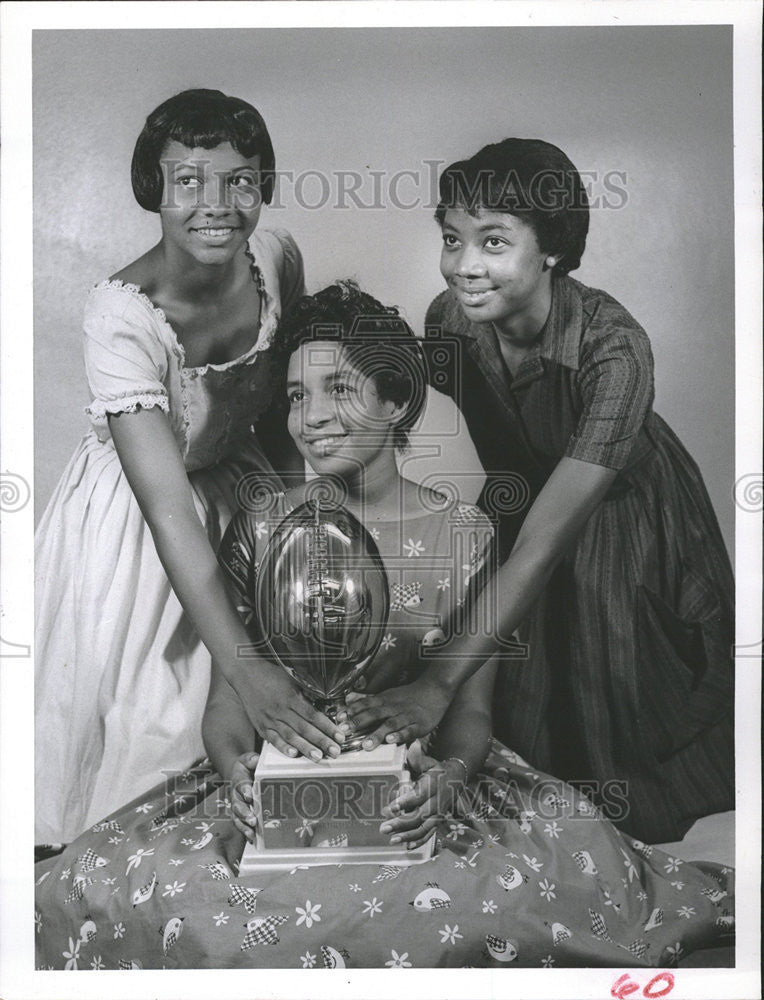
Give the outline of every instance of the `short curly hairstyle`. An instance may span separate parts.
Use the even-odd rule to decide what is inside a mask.
[[[589,224],[589,199],[579,172],[564,152],[552,144],[538,139],[507,138],[500,142],[485,146],[470,158],[453,163],[444,170],[439,180],[439,203],[434,217],[442,227],[448,208],[462,207],[474,215],[482,210],[504,212],[520,217],[533,228],[541,251],[558,256],[554,272],[566,273],[579,267],[585,247]]]
[[[174,140],[189,148],[211,149],[226,141],[245,158],[261,155],[261,198],[266,205],[272,200],[275,177],[275,157],[269,133],[262,117],[252,105],[238,98],[225,95],[221,91],[205,89],[190,89],[175,95],[158,106],[148,117],[135,145],[131,167],[131,178],[134,195],[141,207],[152,212],[158,212],[162,201],[164,182],[160,159],[168,143]]]
[[[386,306],[360,289],[354,281],[348,279],[335,282],[314,295],[301,298],[281,322],[272,342],[272,356],[277,369],[282,399],[286,398],[285,381],[289,358],[302,344],[312,340],[337,341],[341,346],[347,361],[363,375],[372,379],[379,397],[406,409],[393,431],[393,440],[396,447],[403,450],[408,446],[409,432],[421,415],[426,397],[425,363],[419,341],[396,307]]]

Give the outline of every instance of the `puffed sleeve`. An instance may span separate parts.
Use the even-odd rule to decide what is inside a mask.
[[[566,456],[620,471],[626,465],[637,435],[650,411],[654,397],[653,360],[649,340],[643,330],[634,323],[633,327],[609,329],[603,332],[583,351],[577,382],[583,406],[576,428],[569,440],[566,451]]]
[[[92,291],[85,310],[84,323],[84,352],[86,373],[93,400],[86,411],[95,423],[105,423],[108,414],[134,412],[140,407],[147,408],[158,406],[165,412],[170,411],[165,381],[167,370],[167,353],[153,318],[148,313],[144,319],[142,308],[137,308],[128,291],[121,289],[97,289]]]
[[[273,233],[277,237],[281,251],[281,258],[278,264],[279,283],[282,307],[282,316],[287,314],[299,299],[305,295],[305,285],[304,262],[300,251],[292,235],[285,230],[278,230]]]

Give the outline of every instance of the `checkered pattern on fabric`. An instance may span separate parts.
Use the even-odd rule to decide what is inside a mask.
[[[177,933],[171,933],[164,944],[163,948],[163,952],[165,956],[166,956],[170,949],[176,942],[178,938]]]
[[[248,913],[253,914],[256,908],[256,900],[262,889],[258,888],[251,889],[237,883],[232,883],[230,887],[230,893],[228,899],[229,906],[243,905]]]
[[[551,794],[545,798],[545,805],[554,807],[557,809],[563,810],[570,806],[569,800],[555,794]]]
[[[331,950],[326,946],[322,944],[321,949],[322,961],[325,968],[332,969],[336,967],[336,962]],[[347,965],[350,959],[350,955],[346,950],[341,948],[337,952],[342,958]]]
[[[222,862],[214,862],[216,863],[198,866],[209,872],[214,880],[230,880],[231,874]]]
[[[73,887],[64,900],[65,904],[81,900],[87,887],[93,884],[95,880],[92,878],[84,878],[78,875],[74,880]]]
[[[390,865],[382,865],[378,874],[372,881],[372,884],[392,879],[395,879],[399,876],[403,869],[399,867]]]
[[[102,867],[106,864],[106,860],[98,856],[92,849],[88,848],[83,855],[79,857],[75,863],[80,865],[80,869],[83,874],[87,874],[98,867]]]
[[[115,820],[109,821],[102,821],[96,824],[91,828],[94,833],[102,832],[108,830],[112,831],[119,834],[124,834],[124,831],[119,822]]]
[[[435,909],[446,909],[451,907],[451,901],[437,898],[433,898],[430,902],[430,908]]]
[[[497,876],[499,882],[505,890],[509,891],[509,888],[515,875],[519,875],[523,883],[526,884],[529,880],[528,876],[518,871],[513,866],[508,864],[505,867],[501,875]]]
[[[485,820],[491,818],[497,818],[500,814],[488,801],[479,801],[468,815],[470,819],[481,820]]]
[[[627,946],[620,945],[623,948],[635,957],[635,958],[640,959],[644,956],[650,946],[642,939],[637,939]]]
[[[508,943],[505,939],[492,934],[486,934],[485,940],[488,947],[501,954],[502,954],[506,951]]]
[[[639,841],[632,841],[632,847],[635,852],[645,858],[649,858],[653,852],[653,846],[645,844]]]
[[[164,810],[154,817],[152,819],[150,825],[150,830],[155,831],[165,823],[169,816],[169,810]]]
[[[247,931],[241,946],[241,950],[247,950],[259,944],[266,945],[274,945],[280,941],[275,929],[287,921],[289,917],[282,915],[270,915],[267,917],[253,920],[247,926]]]
[[[168,817],[159,827],[157,832],[147,838],[148,841],[153,841],[170,833],[183,823],[188,821],[183,817]]]
[[[721,889],[706,888],[706,889],[701,890],[701,894],[707,897],[711,902],[715,904],[728,895],[725,890]]]
[[[645,925],[645,931],[659,927],[663,924],[664,916],[664,912],[662,908],[655,908],[649,919]]]
[[[138,905],[143,902],[151,896],[157,883],[157,873],[153,872],[150,880],[138,890],[134,897],[134,905]]]
[[[337,834],[326,839],[325,844],[326,848],[342,848],[347,847],[349,843],[347,834]]]
[[[612,940],[608,932],[607,925],[602,914],[594,911],[589,907],[589,913],[591,924],[591,929],[592,933],[596,938],[608,941]]]
[[[183,930],[183,922],[186,917],[173,917],[168,923],[164,931],[164,939],[162,942],[162,951],[166,954],[178,940]],[[168,934],[168,926],[172,928]]]
[[[578,865],[581,871],[584,872],[587,870],[587,866],[592,865],[589,873],[591,874],[596,873],[596,868],[588,852],[580,851],[575,851],[571,855]]]
[[[572,937],[572,932],[566,926],[560,926],[558,929],[553,931],[553,944],[556,946],[568,940]]]
[[[393,611],[401,610],[408,606],[420,605],[422,598],[422,586],[421,582],[417,581],[405,584],[395,583],[392,588],[390,610]]]

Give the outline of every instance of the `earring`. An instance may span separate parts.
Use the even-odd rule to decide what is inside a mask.
[[[548,256],[545,262],[547,266],[551,269],[558,263],[557,258],[553,256]]]

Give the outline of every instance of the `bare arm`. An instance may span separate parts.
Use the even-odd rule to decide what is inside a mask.
[[[253,726],[263,735],[271,729],[305,754],[340,752],[334,740],[337,728],[303,698],[282,670],[262,659],[240,658],[241,647],[250,646],[250,640],[228,597],[223,576],[196,510],[186,472],[166,415],[156,408],[110,417],[110,430],[125,474],[153,536],[159,558],[182,605],[224,677],[238,695]]]
[[[256,745],[256,732],[238,696],[213,661],[209,693],[202,722],[202,737],[207,754],[218,773],[226,780],[230,780],[236,760],[243,754],[255,751]]]
[[[410,763],[421,776],[389,806],[383,810],[382,832],[390,833],[392,843],[406,842],[411,848],[423,843],[444,816],[453,810],[468,781],[474,777],[486,756],[491,733],[491,694],[495,677],[495,665],[489,662],[463,684],[456,694],[440,726],[433,746],[427,755],[420,753],[417,758],[413,751],[417,744],[409,752]]]
[[[475,621],[494,620],[501,635],[510,636],[522,621],[545,587],[553,571],[565,553],[573,544],[586,523],[609,489],[617,473],[604,467],[566,457],[561,459],[531,508],[509,557],[486,586],[474,607]],[[495,652],[495,636],[491,634],[467,634],[453,646],[454,662],[438,670],[441,683],[454,690]],[[496,608],[494,615],[485,617],[486,609]]]
[[[496,663],[489,660],[459,687],[440,725],[431,750],[432,755],[441,762],[453,757],[464,763],[467,771],[466,780],[472,779],[485,759],[492,731],[492,695],[496,673]],[[465,778],[462,772],[458,777]]]
[[[256,748],[256,733],[237,694],[213,661],[209,693],[202,723],[202,732],[205,748],[215,768],[228,784],[228,793],[231,819],[238,830],[251,842],[255,842],[259,811],[256,807],[254,792],[254,774],[258,758]]]
[[[546,585],[555,567],[606,494],[616,475],[615,470],[564,456],[560,461],[529,511],[510,555],[488,583],[472,608],[474,621],[496,621],[496,627],[490,634],[470,629],[449,645],[450,659],[433,662],[420,680],[411,685],[353,701],[348,706],[348,714],[355,725],[362,727],[381,722],[373,734],[373,743],[387,738],[391,742],[405,742],[430,731],[442,717],[459,686],[497,651],[496,633],[509,637],[522,621]]]

